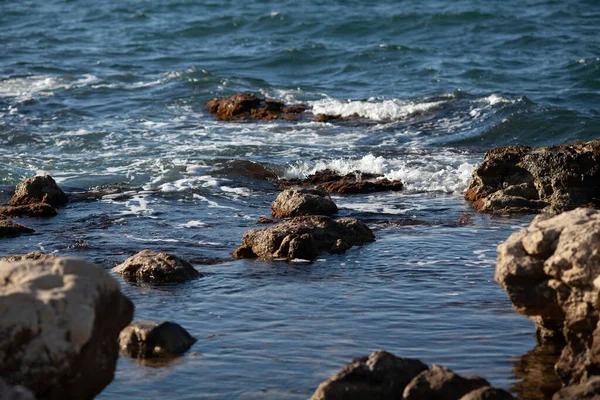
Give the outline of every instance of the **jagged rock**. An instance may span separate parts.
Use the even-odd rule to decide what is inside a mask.
[[[133,305],[120,291],[118,282],[101,268],[75,258],[57,258],[52,260],[25,261],[16,263],[0,263],[0,361],[0,374],[10,385],[24,385],[39,398],[50,399],[92,399],[113,379],[118,352],[118,334],[131,321],[133,314]]]
[[[16,185],[15,193],[9,202],[10,205],[15,206],[32,204],[37,203],[46,203],[52,206],[58,206],[66,204],[68,200],[67,196],[58,186],[52,177],[48,175],[43,176],[37,176],[25,179],[25,180]]]
[[[260,217],[254,224],[256,225],[269,224],[274,223],[274,220],[270,218],[266,217],[262,216],[264,217]]]
[[[245,232],[242,239],[242,246],[232,253],[235,258],[258,258],[267,260],[280,259],[292,260],[297,259],[311,260],[315,259],[319,252],[326,251],[334,253],[344,251],[354,245],[375,241],[373,233],[366,225],[357,219],[347,218],[336,220],[323,216],[305,216],[289,219],[271,227],[252,230]]]
[[[188,333],[184,328],[177,324],[172,322],[165,322],[159,323],[142,321],[140,322],[133,322],[120,333],[119,342],[121,353],[129,357],[138,358],[166,357],[180,355],[189,349],[197,340]]]
[[[295,186],[312,187],[320,187],[330,193],[351,194],[369,193],[387,191],[399,191],[403,189],[403,183],[399,180],[395,180],[391,181],[381,175],[357,172],[341,175],[330,169],[325,169],[307,177],[306,179],[290,179],[288,180],[282,179],[274,183],[280,187],[287,188]]]
[[[306,105],[287,105],[280,101],[264,98],[257,97],[253,94],[249,93],[239,93],[226,98],[216,99],[207,102],[206,105],[209,112],[215,115],[216,119],[220,121],[245,120],[271,120],[280,119],[289,120],[298,119],[297,115],[303,113],[306,109]]]
[[[21,255],[11,255],[5,256],[0,258],[0,262],[16,262],[28,260],[44,260],[53,259],[57,257],[52,254],[48,254],[36,251]]]
[[[502,389],[487,386],[470,392],[459,399],[462,400],[510,400],[514,398],[510,393]]]
[[[146,249],[129,258],[121,264],[113,268],[112,271],[120,275],[125,279],[130,281],[153,282],[158,283],[177,282],[181,282],[205,276],[199,272],[188,262],[176,256],[166,253],[159,253]]]
[[[504,288],[517,311],[528,316],[536,325],[538,338],[542,341],[554,340],[567,343],[556,366],[557,374],[567,384],[579,383],[600,371],[600,331],[597,327],[599,319],[598,305],[600,300],[600,211],[580,208],[552,217],[542,215],[535,217],[529,227],[514,233],[498,247],[498,256],[495,279]]]
[[[592,141],[540,148],[534,148],[526,146],[510,146],[497,148],[487,152],[482,163],[475,169],[468,189],[465,194],[465,198],[473,203],[474,208],[480,211],[497,214],[532,213],[544,212],[553,214],[583,206],[600,206],[600,138]]]
[[[6,219],[0,219],[0,238],[11,237],[17,236],[24,233],[32,233],[36,231],[31,228],[21,225],[15,223],[10,220]]]
[[[552,400],[571,400],[575,399],[580,400],[588,399],[592,400],[596,400],[600,399],[600,376],[595,376],[584,383],[576,385],[563,388],[553,395]]]
[[[321,383],[310,400],[369,400],[373,399],[386,400],[401,399],[405,386],[416,376],[421,372],[427,369],[427,366],[417,359],[399,358],[390,353],[383,351],[376,351],[365,357],[354,359],[329,379]]]
[[[283,218],[310,215],[322,215],[329,216],[337,213],[338,209],[325,190],[318,188],[304,188],[296,187],[282,191],[271,205],[271,209],[273,218]]]
[[[29,204],[4,208],[0,208],[0,215],[7,217],[52,217],[57,215],[57,210],[49,204],[45,203],[35,203],[33,204]]]
[[[446,367],[434,364],[431,368],[422,372],[413,379],[406,387],[403,395],[403,399],[408,400],[419,400],[423,399],[434,400],[451,400],[458,399],[467,394],[480,388],[490,386],[489,382],[482,378],[478,377],[469,377],[465,378],[456,374]]]
[[[8,385],[1,377],[0,380],[0,399],[5,400],[35,400],[35,397],[31,391],[24,387],[19,385],[15,386]]]

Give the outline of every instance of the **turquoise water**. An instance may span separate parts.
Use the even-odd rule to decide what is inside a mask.
[[[159,398],[173,392],[177,398],[307,398],[320,382],[353,357],[381,349],[483,376],[498,386],[515,389],[521,377],[514,366],[534,345],[532,323],[514,313],[503,291],[493,281],[495,246],[532,217],[494,218],[474,214],[470,225],[458,226],[454,223],[463,213],[474,213],[461,197],[471,173],[487,148],[510,144],[544,145],[597,138],[600,124],[600,4],[596,1],[473,1],[371,2],[349,1],[268,2],[114,1],[97,2],[43,1],[0,2],[0,199],[7,199],[16,182],[35,173],[50,173],[68,192],[82,192],[103,184],[119,190],[96,201],[71,202],[55,219],[20,221],[37,229],[37,234],[3,241],[2,255],[37,250],[84,257],[108,269],[142,248],[170,251],[193,261],[208,277],[182,286],[122,286],[136,304],[136,318],[178,321],[200,340],[191,348],[201,356],[186,356],[158,369],[120,358],[115,380],[100,397]],[[377,241],[342,255],[326,255],[310,266],[230,260],[230,253],[257,218],[267,214],[277,192],[262,176],[266,172],[283,177],[300,177],[327,166],[342,172],[361,170],[404,180],[405,192],[335,198],[343,215],[361,218],[376,229]],[[246,90],[290,102],[309,102],[317,111],[361,115],[368,123],[341,125],[318,123],[216,123],[203,107],[206,100]],[[437,224],[408,227],[393,223],[405,217]]]

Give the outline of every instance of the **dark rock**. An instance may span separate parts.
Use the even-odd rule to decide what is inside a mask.
[[[351,194],[369,193],[387,191],[399,191],[403,189],[403,183],[399,180],[395,180],[391,181],[379,175],[359,172],[351,173],[343,176],[331,170],[328,169],[319,171],[305,179],[292,179],[286,180],[282,179],[276,182],[276,186],[287,188],[294,186],[311,187],[320,187],[330,193]]]
[[[510,400],[514,398],[510,393],[502,389],[487,386],[470,392],[459,399],[462,400]]]
[[[36,230],[15,223],[10,220],[6,219],[0,219],[0,238],[11,237],[17,236],[24,233],[32,233]]]
[[[112,271],[119,274],[125,279],[129,281],[135,281],[161,283],[174,282],[181,282],[205,276],[199,272],[188,262],[176,256],[165,253],[157,253],[151,250],[146,249],[129,258],[121,264],[113,268]]]
[[[253,120],[263,120],[290,119],[306,110],[306,106],[302,105],[295,105],[289,106],[280,101],[264,98],[260,98],[250,93],[240,93],[227,98],[215,99],[207,102],[206,104],[208,111],[215,115],[216,119],[220,121]]]
[[[9,202],[10,205],[15,206],[32,204],[37,203],[46,203],[52,206],[58,206],[66,204],[68,200],[67,196],[58,186],[52,177],[47,175],[43,176],[37,176],[25,179],[16,186],[15,193]]]
[[[0,380],[0,399],[5,400],[35,400],[35,397],[31,391],[24,387],[19,385],[15,386],[8,385],[1,377]]]
[[[468,189],[465,194],[465,198],[473,203],[474,208],[480,211],[497,214],[532,213],[544,212],[553,214],[583,206],[592,206],[597,207],[600,203],[600,139],[588,142],[579,142],[571,144],[534,149],[526,146],[512,146],[497,148],[486,153],[483,162],[475,169]]]
[[[469,377],[465,378],[458,375],[447,368],[439,365],[434,364],[430,369],[422,372],[417,376],[406,386],[403,396],[403,400],[420,400],[424,399],[433,400],[456,400],[469,393],[476,390],[491,385],[485,379],[478,377]]]
[[[303,188],[298,187],[285,190],[279,194],[275,201],[272,203],[271,208],[273,218],[283,218],[310,215],[324,215],[329,216],[338,212],[336,204],[332,201],[327,192],[320,188]]]
[[[7,217],[52,217],[57,215],[57,210],[49,204],[45,203],[35,203],[33,204],[29,204],[4,208],[0,208],[0,215]]]
[[[342,120],[344,118],[340,115],[318,114],[317,114],[314,119],[315,122],[326,122]]]
[[[554,400],[571,400],[575,399],[580,400],[588,399],[593,400],[600,400],[600,376],[595,376],[590,379],[584,383],[576,385],[563,388],[556,393],[552,398]]]
[[[16,262],[28,260],[47,260],[57,258],[52,254],[48,254],[36,251],[21,255],[13,255],[5,256],[0,258],[0,262]]]
[[[274,223],[274,220],[270,218],[266,217],[260,217],[255,223],[255,225],[268,224]]]
[[[164,322],[160,323],[152,322],[133,322],[120,333],[119,342],[121,353],[129,357],[136,358],[166,357],[180,355],[189,349],[197,340],[188,333],[184,328],[177,324],[172,322]]]
[[[399,358],[385,351],[377,351],[366,357],[354,359],[329,379],[321,383],[310,400],[369,400],[373,399],[386,400],[401,399],[405,386],[422,371],[426,370],[427,366],[420,361],[415,359]]]
[[[323,216],[306,216],[289,219],[271,227],[247,231],[242,238],[242,245],[232,254],[236,258],[259,258],[267,260],[280,259],[292,260],[297,259],[314,260],[318,253],[323,251],[340,252],[355,245],[375,241],[374,235],[371,230],[363,223],[357,219],[347,218],[336,220]]]
[[[113,379],[118,353],[118,334],[131,321],[133,314],[133,304],[121,294],[118,282],[100,267],[72,258],[57,258],[52,260],[25,261],[16,263],[0,263],[0,350],[0,374],[10,385],[23,385],[33,392],[38,398],[56,400],[92,399]]]

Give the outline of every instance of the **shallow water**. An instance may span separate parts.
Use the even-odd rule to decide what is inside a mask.
[[[106,185],[114,192],[94,201],[73,201],[51,220],[20,220],[37,230],[36,234],[2,241],[1,255],[36,250],[86,258],[108,269],[143,248],[168,251],[193,261],[208,277],[176,286],[137,286],[123,283],[123,289],[136,303],[136,319],[174,320],[199,339],[189,354],[163,367],[142,366],[121,357],[115,380],[98,398],[158,398],[173,392],[177,398],[307,398],[320,382],[352,358],[379,349],[483,376],[494,384],[516,390],[525,399],[520,366],[534,347],[533,324],[513,311],[503,291],[493,281],[496,245],[532,217],[498,218],[474,214],[462,197],[471,173],[487,148],[510,144],[543,145],[596,138],[600,127],[600,39],[600,7],[596,1],[486,1],[361,2],[348,0],[331,2],[249,1],[242,5],[229,1],[195,3],[187,0],[79,2],[0,2],[0,200],[7,200],[17,181],[37,173],[49,173],[71,194]],[[405,181],[405,192],[335,198],[342,216],[360,217],[376,230],[377,241],[341,255],[325,255],[312,265],[233,261],[228,254],[239,245],[242,234],[265,214],[277,192],[264,176],[301,177],[326,167],[343,172],[373,172]],[[363,123],[217,123],[202,106],[206,100],[247,90],[293,103],[307,102],[320,112],[361,115]],[[429,223],[406,227],[399,221],[409,218]],[[470,225],[455,224],[464,212],[472,215]]]

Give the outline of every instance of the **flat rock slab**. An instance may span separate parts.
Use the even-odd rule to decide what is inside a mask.
[[[17,206],[12,206],[4,208],[0,208],[0,215],[6,217],[52,217],[57,215],[57,210],[49,204],[45,203],[32,203],[34,204],[29,204]]]
[[[311,215],[322,215],[329,216],[337,213],[338,209],[335,203],[332,201],[327,192],[319,188],[306,188],[297,187],[286,189],[277,196],[276,200],[271,204],[272,218],[284,218]]]
[[[171,254],[158,252],[152,250],[146,249],[129,258],[121,264],[113,268],[112,271],[120,275],[125,279],[129,281],[151,282],[158,283],[176,283],[186,281],[204,276],[193,267],[189,262]]]
[[[404,185],[400,180],[389,180],[381,175],[357,172],[341,175],[334,171],[329,169],[325,169],[317,172],[304,179],[281,179],[273,183],[278,187],[287,188],[295,186],[310,187],[320,187],[329,193],[348,194],[359,194],[389,191],[399,191],[403,189]]]
[[[15,193],[9,202],[10,205],[15,206],[25,205],[37,203],[45,203],[55,207],[63,205],[68,202],[68,197],[58,186],[53,178],[47,175],[28,178],[18,184],[15,189]]]
[[[258,258],[266,260],[273,260],[280,259],[290,261],[297,259],[306,260],[314,260],[320,252],[327,251],[334,253],[341,253],[353,246],[374,241],[375,237],[370,229],[359,220],[352,218],[347,218],[335,220],[325,216],[306,216],[289,219],[270,227],[248,231],[243,235],[241,247],[232,253],[234,257],[239,259],[248,258]]]
[[[0,238],[12,237],[17,236],[21,234],[28,233],[32,233],[36,231],[31,228],[21,225],[15,223],[10,220],[6,219],[0,219]]]
[[[120,333],[119,342],[121,353],[129,357],[136,358],[144,358],[176,356],[182,354],[190,348],[197,340],[188,333],[184,328],[177,324],[172,322],[161,322],[163,323],[141,321],[139,322],[133,322]]]

